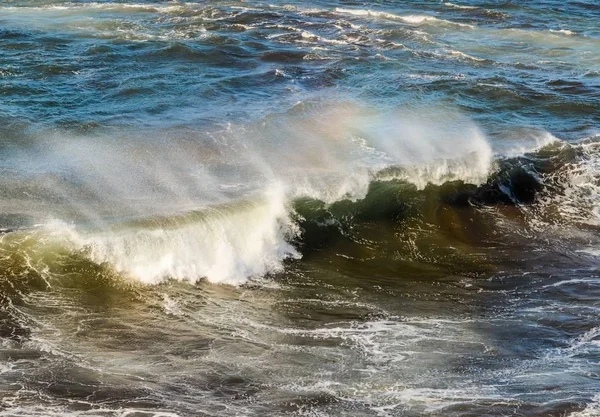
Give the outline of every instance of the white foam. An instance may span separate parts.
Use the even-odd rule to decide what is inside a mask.
[[[582,253],[583,253],[596,257],[600,257],[600,248],[594,247],[589,247],[591,248],[587,248],[576,251]]]
[[[600,283],[597,279],[589,278],[576,278],[574,279],[562,280],[552,284],[545,286],[544,287],[544,288],[553,287],[560,287],[565,285],[580,284],[600,284]]]
[[[570,36],[574,35],[578,34],[577,33],[570,30],[564,29],[561,29],[557,30],[550,30],[551,33],[557,33]]]
[[[21,12],[25,11],[27,12],[50,13],[56,11],[63,11],[85,13],[96,11],[106,12],[143,13],[165,13],[177,11],[182,11],[190,8],[188,4],[151,5],[139,3],[109,3],[91,2],[89,3],[69,3],[61,5],[48,5],[32,7],[1,7],[5,11]]]
[[[511,158],[521,156],[525,154],[537,151],[551,144],[562,142],[556,137],[547,131],[527,130],[512,130],[497,140],[494,147],[494,151],[497,157],[504,158]]]
[[[486,59],[476,57],[457,50],[450,50],[448,51],[450,55],[455,56],[462,58],[479,62],[484,62],[485,60]]]
[[[163,297],[163,309],[166,314],[176,316],[183,316],[184,314],[181,310],[181,309],[177,301],[171,298],[166,294],[164,294]]]
[[[568,350],[573,351],[579,351],[583,349],[586,350],[592,347],[600,348],[600,331],[600,327],[594,327],[577,338],[572,343]]]
[[[360,9],[356,9],[336,8],[334,12],[364,17],[374,17],[383,19],[400,21],[414,25],[429,24],[436,24],[449,25],[468,28],[475,28],[472,25],[450,21],[427,15],[399,15],[391,13]]]
[[[121,408],[117,410],[106,407],[94,407],[89,410],[73,411],[72,407],[68,407],[41,405],[24,405],[20,406],[11,406],[4,409],[0,409],[0,417],[38,417],[42,416],[47,417],[98,417],[110,415],[117,415],[120,417],[179,417],[182,415],[175,413],[150,410],[145,409]]]
[[[591,402],[587,404],[587,405],[583,410],[569,414],[570,417],[596,417],[600,416],[600,394],[598,394],[593,397]]]
[[[330,39],[319,36],[307,31],[303,30],[299,30],[301,33],[302,42],[308,43],[313,42],[320,42],[329,44],[344,45],[348,45],[348,42],[346,41],[334,39]]]
[[[449,2],[444,2],[444,5],[454,8],[470,10],[477,9],[479,8],[475,6],[472,6],[460,5]]]
[[[490,173],[491,163],[491,152],[488,148],[482,147],[482,148],[466,155],[462,158],[458,159],[440,159],[429,164],[417,165],[406,169],[406,179],[417,186],[420,190],[428,184],[440,185],[446,182],[459,180],[467,183],[479,185],[485,181]]]
[[[298,232],[289,217],[289,211],[281,187],[275,187],[259,199],[252,201],[239,202],[229,207],[206,208],[196,220],[165,224],[158,221],[156,225],[126,227],[114,230],[108,229],[97,233],[71,232],[71,238],[78,247],[86,248],[91,259],[98,263],[108,263],[117,271],[149,284],[157,283],[166,278],[194,281],[204,278],[216,283],[238,284],[243,282],[249,277],[262,275],[280,270],[286,258],[296,258],[300,256],[288,240]]]

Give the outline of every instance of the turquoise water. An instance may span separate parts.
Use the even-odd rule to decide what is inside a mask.
[[[462,2],[332,1],[279,2],[235,1],[161,2],[13,0],[0,3],[0,416],[239,416],[243,415],[370,416],[599,416],[600,264],[600,6],[594,1]]]

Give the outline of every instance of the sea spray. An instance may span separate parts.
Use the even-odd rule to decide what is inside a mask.
[[[485,137],[473,122],[459,113],[448,109],[399,109],[383,113],[350,102],[332,106],[328,102],[300,103],[285,113],[272,115],[259,123],[243,126],[231,126],[217,132],[155,132],[142,139],[139,132],[100,133],[81,137],[54,132],[38,140],[34,149],[22,149],[22,156],[35,179],[40,166],[44,166],[44,176],[52,175],[52,181],[34,181],[21,206],[37,214],[71,224],[70,240],[94,262],[108,265],[116,271],[145,283],[157,283],[166,278],[195,281],[205,278],[213,282],[239,284],[252,277],[280,271],[285,260],[299,257],[299,251],[292,244],[302,233],[296,222],[293,203],[296,199],[309,198],[329,204],[344,200],[357,201],[365,198],[373,180],[399,178],[415,184],[420,190],[429,183],[438,184],[455,180],[476,184],[484,183],[490,171],[492,151]]]

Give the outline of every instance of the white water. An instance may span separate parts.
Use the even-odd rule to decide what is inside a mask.
[[[300,232],[290,218],[289,211],[281,187],[276,186],[265,192],[264,196],[253,201],[241,201],[232,206],[208,207],[191,222],[185,222],[181,225],[172,220],[165,224],[157,221],[147,227],[127,226],[90,233],[71,231],[71,239],[79,247],[86,248],[91,259],[98,263],[109,263],[118,272],[148,284],[155,284],[166,278],[195,281],[204,278],[216,283],[237,284],[244,282],[247,278],[281,270],[285,258],[300,258],[299,254],[289,241]]]
[[[564,174],[559,176],[558,181],[562,183],[565,189],[564,196],[559,197],[561,201],[559,208],[562,215],[566,217],[596,226],[600,225],[600,142],[596,140],[578,146],[582,154],[581,159],[565,168]]]

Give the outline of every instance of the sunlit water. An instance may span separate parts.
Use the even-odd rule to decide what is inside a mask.
[[[600,7],[595,0],[510,2],[476,1],[361,2],[349,1],[274,2],[238,1],[168,2],[68,2],[44,0],[0,0],[0,416],[540,416],[600,416]]]

